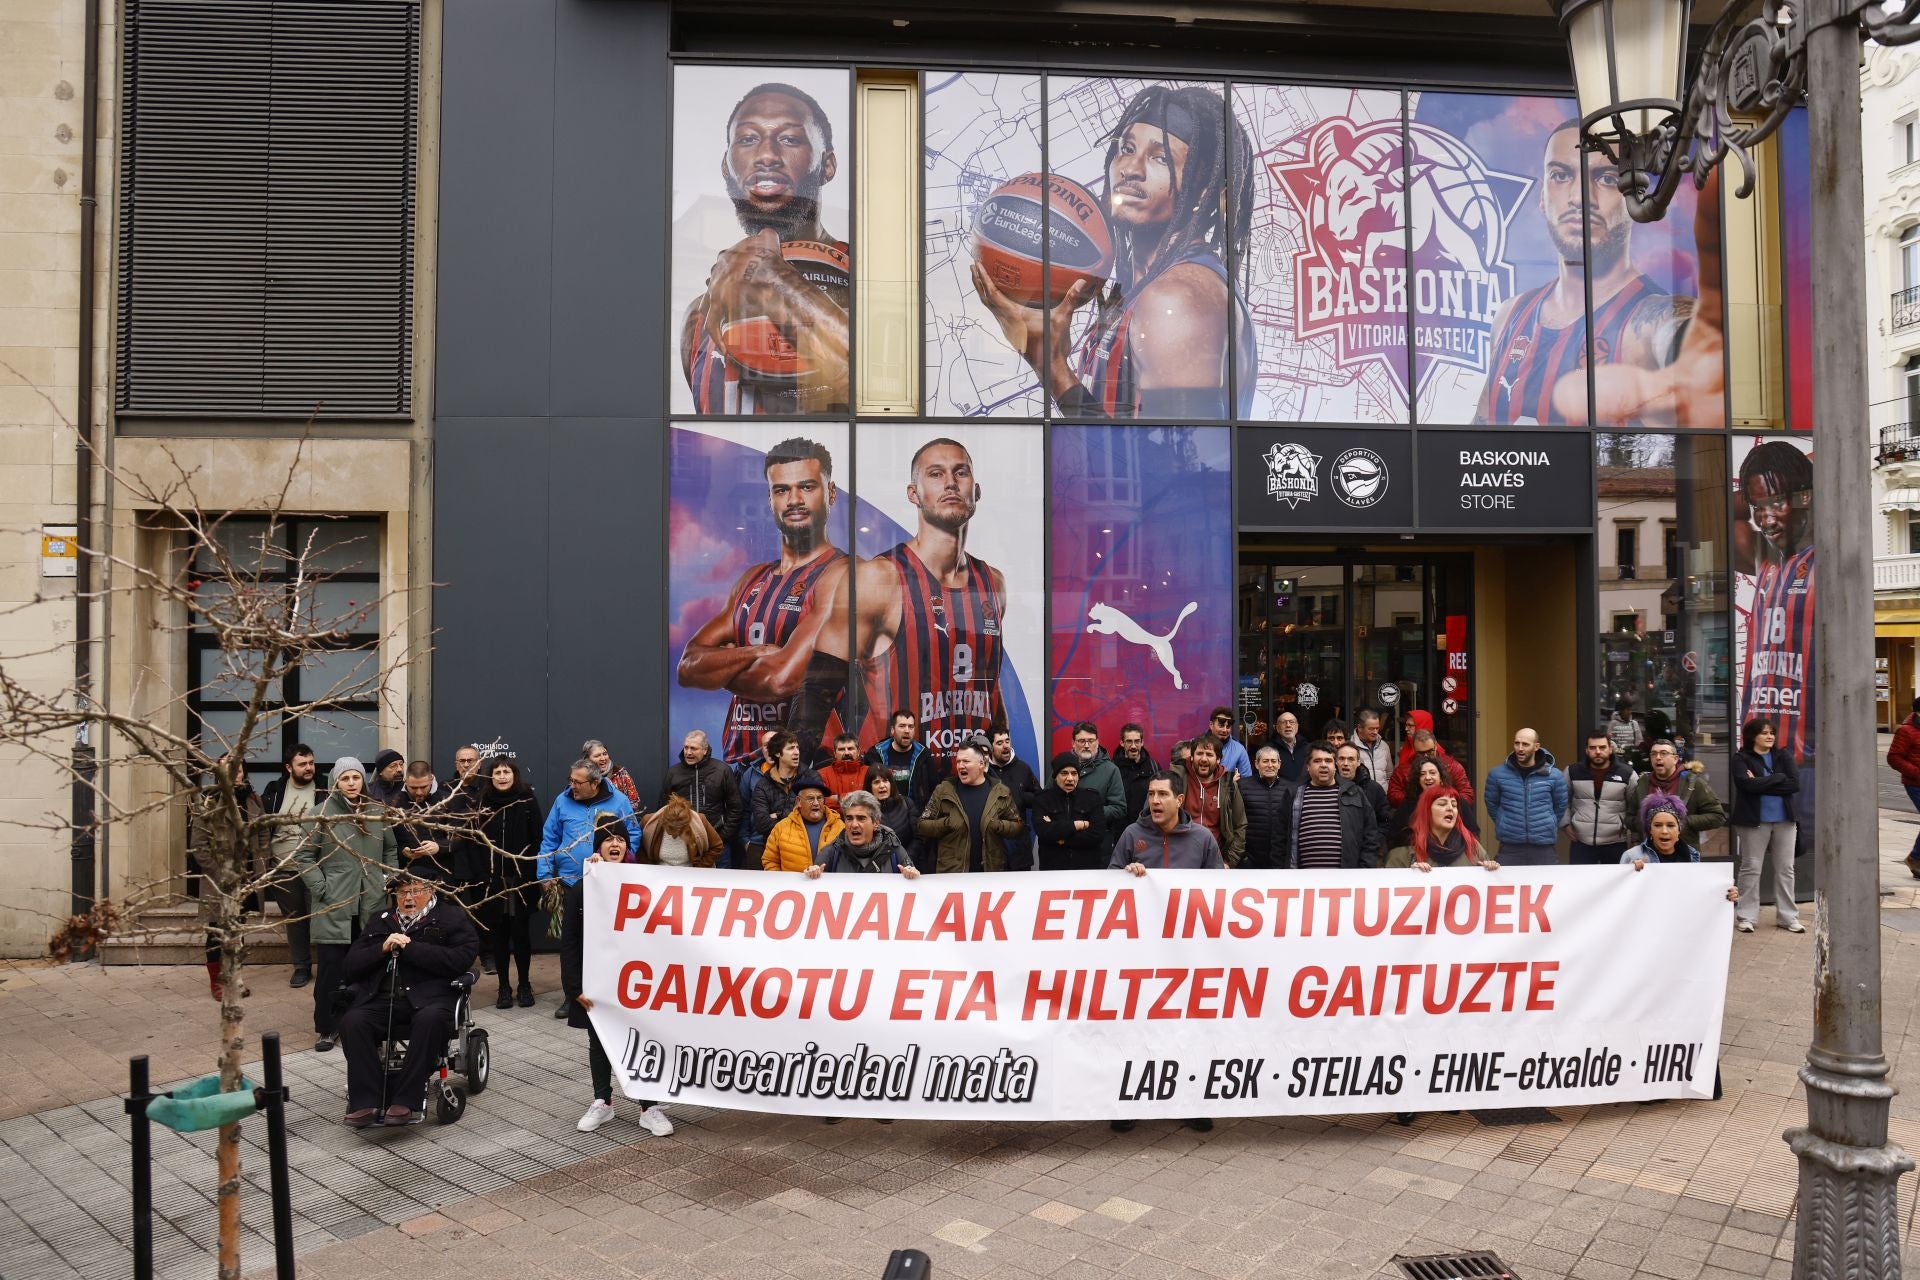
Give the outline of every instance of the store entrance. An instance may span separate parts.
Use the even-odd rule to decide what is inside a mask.
[[[1474,761],[1471,705],[1473,562],[1472,553],[1389,554],[1360,551],[1308,553],[1243,541],[1239,563],[1239,647],[1237,719],[1248,743],[1264,742],[1283,713],[1292,712],[1310,741],[1334,718],[1352,724],[1361,708],[1381,712],[1384,733],[1398,750],[1411,710],[1426,711],[1443,746],[1459,760]]]

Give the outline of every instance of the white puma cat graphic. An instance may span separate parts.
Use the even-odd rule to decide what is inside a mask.
[[[1164,635],[1155,635],[1146,631],[1128,615],[1110,604],[1094,603],[1089,610],[1090,621],[1086,628],[1089,633],[1115,635],[1131,643],[1147,647],[1171,676],[1176,690],[1184,690],[1186,686],[1174,660],[1172,641],[1187,617],[1197,609],[1197,600],[1185,604],[1172,629]]]

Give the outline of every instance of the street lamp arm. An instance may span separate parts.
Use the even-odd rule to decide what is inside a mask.
[[[1882,45],[1900,45],[1920,41],[1920,0],[1905,0],[1897,5],[1870,5],[1862,9],[1859,19],[1869,38]]]

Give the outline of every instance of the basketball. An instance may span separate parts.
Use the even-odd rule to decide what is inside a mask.
[[[771,317],[763,315],[737,317],[720,325],[717,336],[720,347],[734,363],[755,381],[790,384],[811,374],[794,342]],[[835,245],[811,241],[793,241],[782,244],[782,255],[788,265],[843,310],[849,306],[851,279],[849,256]]]
[[[1097,286],[1105,282],[1113,264],[1113,242],[1107,219],[1097,199],[1082,185],[1060,176],[1026,173],[1005,181],[992,191],[976,215],[972,232],[976,260],[997,288],[1011,298],[1030,306],[1056,304],[1078,280],[1091,280]],[[1043,225],[1051,248],[1050,272],[1042,259]],[[1047,212],[1043,216],[1042,191]]]

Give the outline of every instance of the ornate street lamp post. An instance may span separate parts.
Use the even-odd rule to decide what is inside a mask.
[[[1785,1134],[1800,1166],[1794,1274],[1824,1280],[1864,1280],[1901,1275],[1896,1179],[1915,1162],[1886,1139],[1891,1087],[1881,1039],[1881,985],[1874,692],[1870,506],[1865,315],[1862,302],[1865,267],[1859,68],[1862,35],[1888,45],[1920,41],[1920,0],[1866,3],[1856,0],[1760,0],[1768,7],[1753,17],[1747,0],[1734,0],[1711,28],[1691,88],[1684,86],[1691,0],[1558,0],[1575,76],[1585,145],[1618,164],[1620,189],[1635,221],[1658,220],[1686,173],[1698,184],[1729,153],[1740,162],[1739,196],[1750,193],[1754,171],[1747,149],[1773,132],[1797,103],[1807,102],[1813,204],[1812,307],[1815,480],[1813,527],[1820,568],[1815,606],[1816,701],[1820,729],[1815,791],[1815,1035],[1799,1074],[1808,1095],[1808,1123]]]

